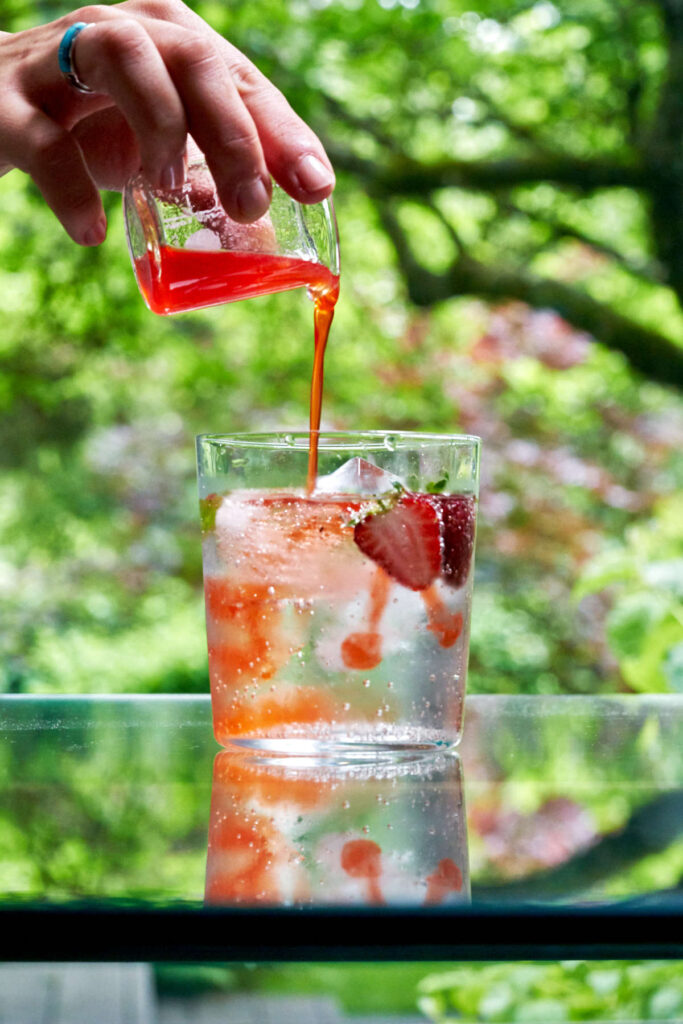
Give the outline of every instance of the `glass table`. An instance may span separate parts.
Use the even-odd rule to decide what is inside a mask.
[[[0,699],[0,941],[3,960],[219,961],[683,958],[683,697],[469,697],[464,741],[457,753],[392,764],[356,761],[334,766],[310,759],[264,758],[220,749],[213,740],[208,696],[61,697],[9,696]]]

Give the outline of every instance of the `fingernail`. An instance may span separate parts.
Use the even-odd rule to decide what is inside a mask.
[[[179,188],[184,184],[185,178],[185,164],[184,157],[181,156],[164,167],[161,172],[159,184],[162,189],[174,190]]]
[[[296,174],[300,187],[309,192],[318,192],[333,185],[335,181],[334,174],[319,158],[312,154],[305,154],[299,161]]]
[[[241,215],[248,221],[256,220],[266,212],[270,203],[270,192],[261,178],[256,178],[241,184],[238,189],[236,200]]]
[[[85,232],[83,236],[83,244],[87,246],[94,246],[99,244],[105,240],[107,226],[105,217],[103,214],[96,223]]]

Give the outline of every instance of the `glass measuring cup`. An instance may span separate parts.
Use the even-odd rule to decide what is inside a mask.
[[[339,237],[332,199],[310,205],[298,203],[274,182],[270,209],[256,221],[245,225],[230,218],[219,201],[216,187],[203,155],[198,153],[188,164],[185,182],[177,189],[153,189],[141,174],[134,177],[124,189],[123,202],[127,242],[138,285],[148,307],[157,314],[172,314],[304,286],[314,299],[339,291]]]

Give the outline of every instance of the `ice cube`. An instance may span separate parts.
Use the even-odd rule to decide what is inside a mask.
[[[209,228],[201,228],[190,235],[185,242],[185,248],[194,250],[209,251],[217,251],[221,249],[221,240],[218,234]]]
[[[380,496],[394,491],[403,487],[399,478],[368,461],[359,457],[353,457],[329,475],[317,477],[315,492],[323,494],[353,494],[367,496]]]

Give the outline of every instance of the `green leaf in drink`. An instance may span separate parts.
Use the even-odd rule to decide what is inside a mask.
[[[222,495],[213,493],[199,501],[200,519],[202,533],[208,533],[213,532],[215,525],[216,513],[222,502]]]

